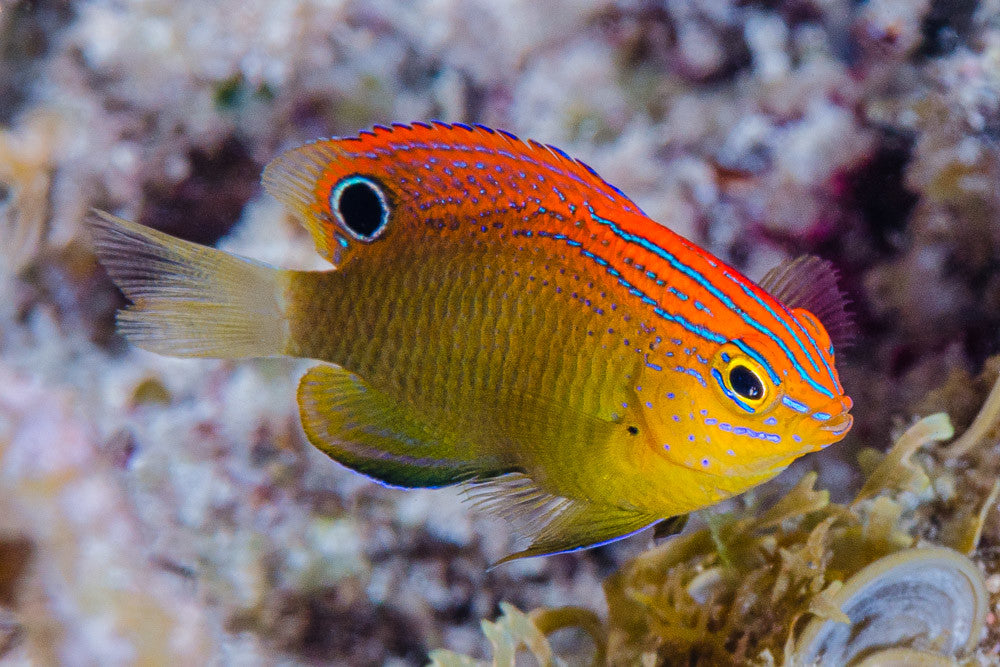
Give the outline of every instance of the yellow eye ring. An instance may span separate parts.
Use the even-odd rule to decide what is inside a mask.
[[[741,351],[737,346],[729,344],[720,349],[712,369],[712,375],[723,395],[744,412],[758,413],[770,405],[777,392],[765,370],[757,361]]]

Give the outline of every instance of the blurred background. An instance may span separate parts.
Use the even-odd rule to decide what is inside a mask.
[[[837,499],[856,491],[855,453],[863,445],[884,449],[911,419],[947,406],[958,429],[969,422],[989,384],[981,370],[1000,345],[1000,0],[577,1],[573,0],[299,0],[0,0],[0,662],[98,664],[157,662],[420,664],[440,646],[481,658],[489,652],[478,621],[498,615],[501,600],[525,609],[571,603],[605,614],[601,580],[652,542],[649,533],[586,552],[518,562],[487,572],[488,564],[511,550],[506,525],[471,511],[457,491],[402,491],[383,488],[334,464],[304,442],[293,397],[302,362],[272,359],[236,363],[167,359],[132,348],[114,334],[114,311],[126,302],[96,262],[81,221],[90,207],[106,209],[164,231],[288,267],[322,267],[306,234],[258,186],[260,170],[278,151],[317,137],[354,134],[372,124],[434,119],[491,125],[552,144],[587,162],[656,219],[756,278],[784,259],[809,251],[836,263],[858,324],[858,344],[838,354],[846,391],[854,398],[856,425],[844,443],[804,461],[733,506],[774,495],[814,468]]]

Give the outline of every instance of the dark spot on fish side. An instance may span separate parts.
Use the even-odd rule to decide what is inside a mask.
[[[636,435],[639,433],[639,429],[635,426],[631,425],[627,427],[627,429],[628,433],[632,435]]]
[[[369,240],[375,237],[386,223],[388,216],[384,198],[377,189],[376,185],[366,179],[356,179],[337,193],[336,209],[343,224],[355,235],[363,240]]]

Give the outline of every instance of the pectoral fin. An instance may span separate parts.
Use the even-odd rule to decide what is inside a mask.
[[[623,538],[649,526],[656,519],[646,514],[630,512],[610,506],[575,503],[558,515],[537,534],[529,547],[499,560],[494,566],[520,558],[560,553],[599,546]]]
[[[608,505],[576,500],[550,494],[541,489],[524,473],[511,473],[487,482],[471,485],[470,495],[478,507],[499,515],[511,521],[521,534],[532,540],[526,549],[502,558],[491,567],[520,558],[553,554],[594,547],[625,537],[650,525],[657,517],[641,512]]]
[[[404,487],[439,487],[474,479],[484,479],[506,471],[499,461],[479,451],[442,427],[426,422],[413,408],[374,389],[354,374],[334,366],[320,365],[309,370],[299,383],[298,399],[302,423],[309,441],[320,450],[347,467],[388,484]]]

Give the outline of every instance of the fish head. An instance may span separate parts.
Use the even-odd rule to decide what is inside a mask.
[[[708,372],[691,373],[684,393],[687,403],[661,412],[663,451],[673,462],[711,474],[738,479],[765,478],[782,470],[798,456],[827,447],[843,438],[852,426],[852,400],[844,392],[836,370],[833,348],[822,324],[808,310],[786,310],[788,329],[780,336],[747,329],[717,346],[710,357],[691,361],[689,368],[700,366]]]
[[[804,365],[809,359],[804,360],[802,367],[806,372],[791,372],[786,368],[783,374],[786,378],[783,394],[783,407],[798,413],[798,420],[785,413],[793,438],[797,434],[813,451],[824,448],[842,439],[854,424],[850,411],[854,403],[842,388],[837,370],[834,345],[824,326],[814,314],[803,308],[790,309],[791,319],[800,326],[805,335],[802,347],[812,352],[810,356],[816,360],[815,364]]]

